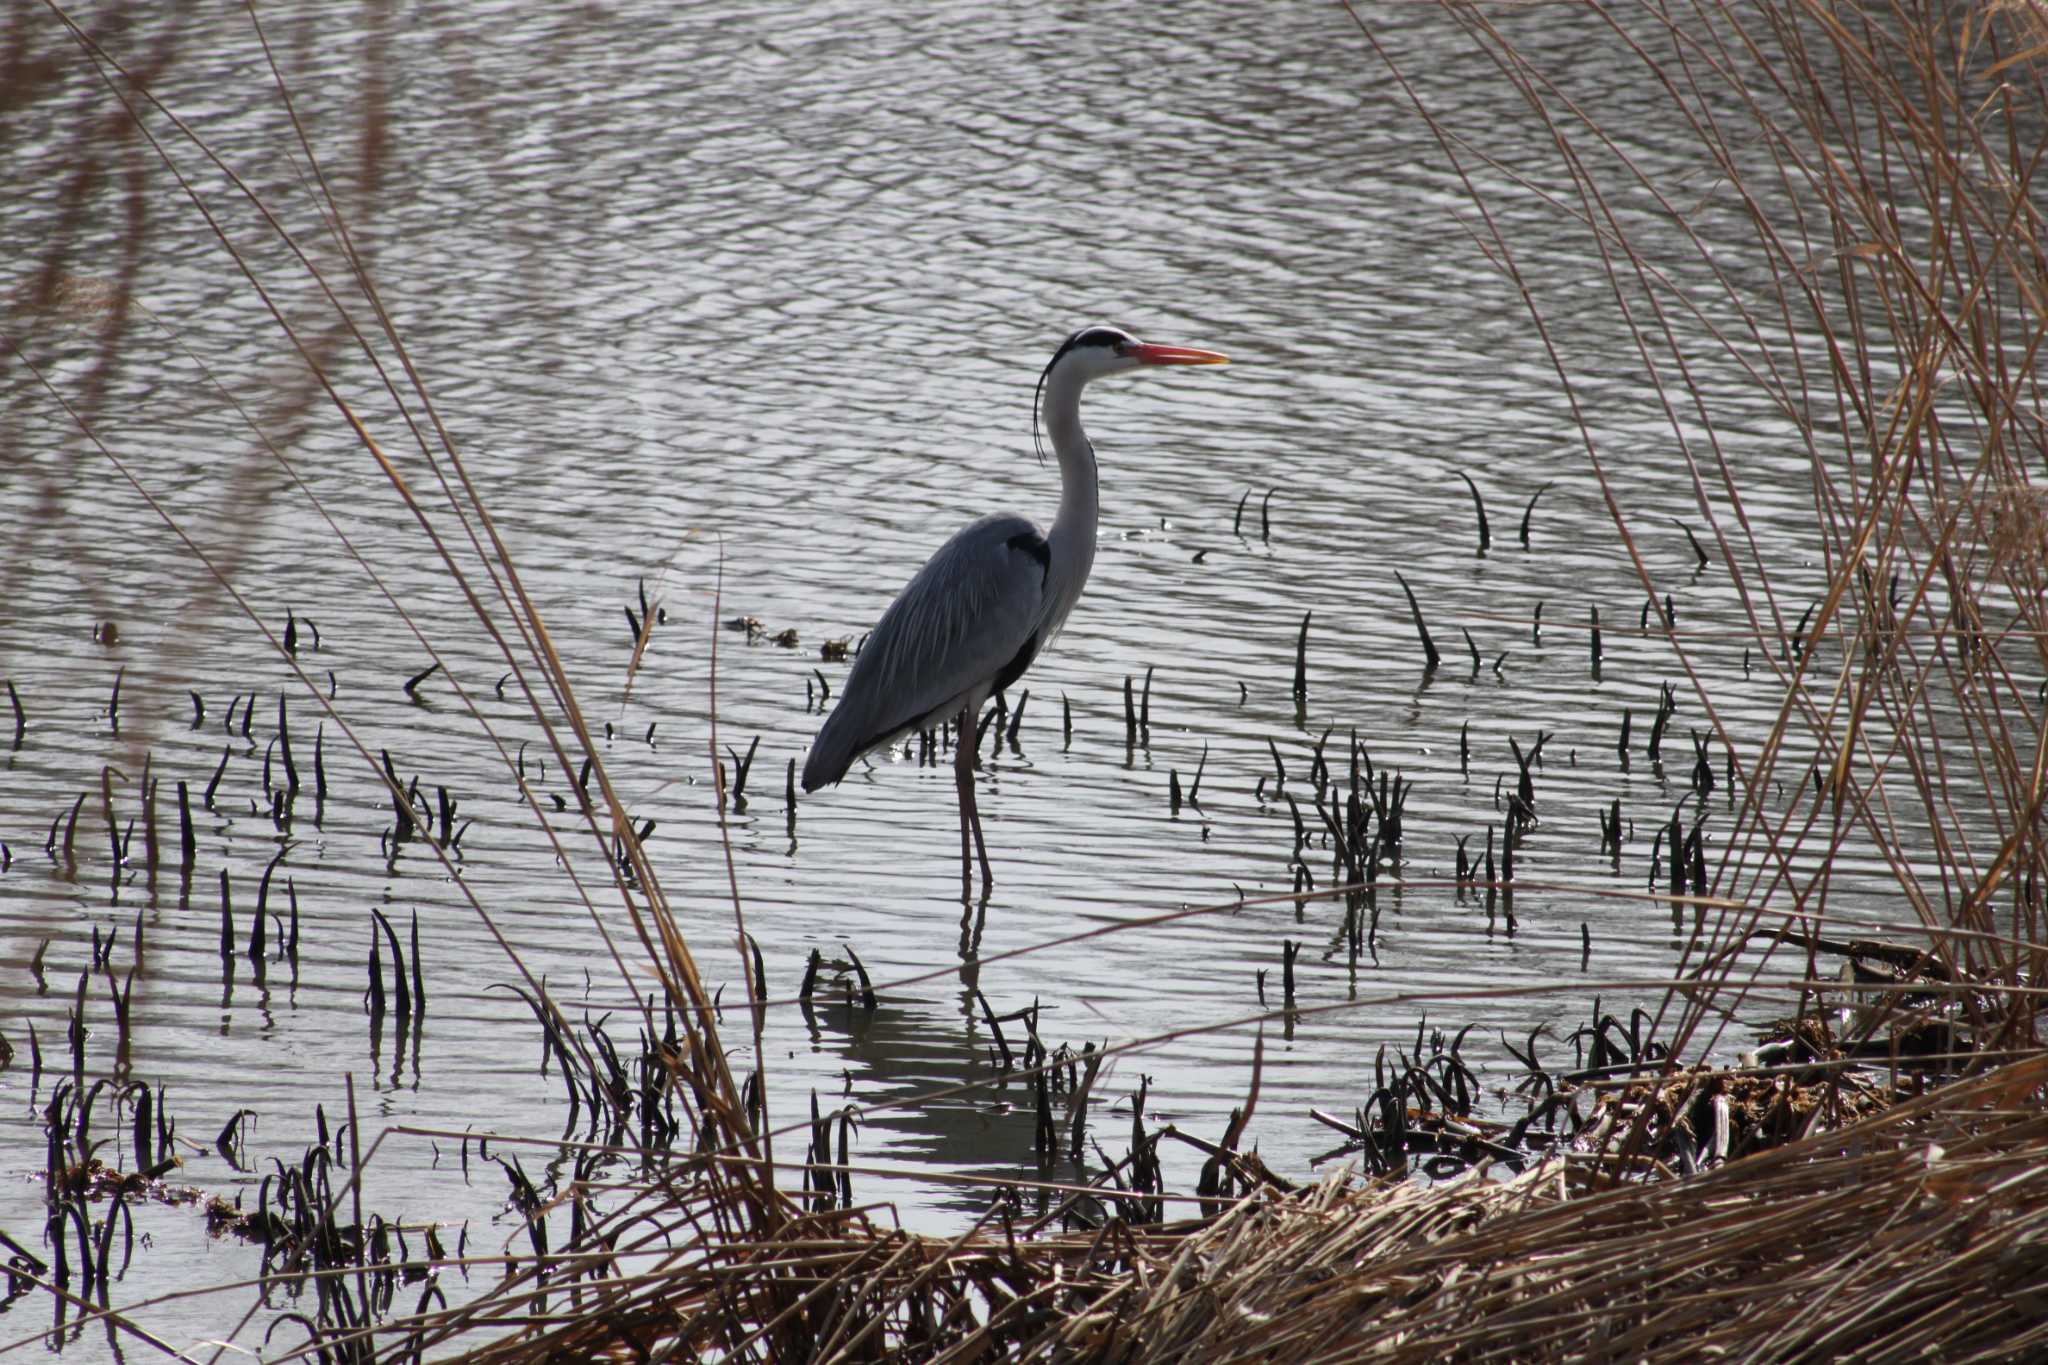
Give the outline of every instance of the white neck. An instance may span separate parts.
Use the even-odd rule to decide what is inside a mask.
[[[1060,465],[1062,490],[1058,514],[1047,537],[1051,560],[1048,567],[1049,607],[1043,634],[1049,642],[1082,594],[1096,552],[1099,511],[1097,466],[1092,446],[1079,420],[1079,399],[1090,376],[1074,365],[1057,365],[1047,377],[1042,398],[1042,416]]]

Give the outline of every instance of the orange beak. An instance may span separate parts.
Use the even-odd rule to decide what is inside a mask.
[[[1185,347],[1140,343],[1125,352],[1147,365],[1202,365],[1227,363],[1227,357],[1217,352]]]

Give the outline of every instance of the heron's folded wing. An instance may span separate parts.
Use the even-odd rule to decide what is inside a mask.
[[[937,551],[892,603],[866,641],[841,692],[839,703],[819,732],[803,774],[805,790],[838,780],[855,758],[983,682],[991,683],[1028,662],[1044,620],[1049,554],[1044,536],[1025,518],[1008,514],[986,517],[962,529]]]

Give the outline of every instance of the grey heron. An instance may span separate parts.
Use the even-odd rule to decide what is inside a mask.
[[[1019,678],[1063,625],[1083,591],[1096,551],[1099,509],[1096,459],[1079,417],[1081,391],[1092,379],[1149,366],[1217,364],[1227,358],[1212,351],[1146,343],[1113,327],[1089,326],[1068,336],[1041,373],[1034,401],[1034,441],[1041,416],[1061,468],[1061,501],[1049,532],[1012,512],[986,516],[964,527],[942,546],[899,593],[867,639],[808,755],[801,782],[806,793],[841,780],[856,757],[904,736],[958,720],[955,771],[960,813],[963,885],[972,885],[972,856],[978,856],[984,893],[993,885],[974,792],[978,718],[984,702]]]

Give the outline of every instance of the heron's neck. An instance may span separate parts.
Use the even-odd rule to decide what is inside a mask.
[[[1051,558],[1048,575],[1051,597],[1048,633],[1055,632],[1080,596],[1094,561],[1099,514],[1097,466],[1092,446],[1079,420],[1079,400],[1086,378],[1056,369],[1048,378],[1043,397],[1043,418],[1060,466],[1062,491],[1058,513],[1048,536]]]

